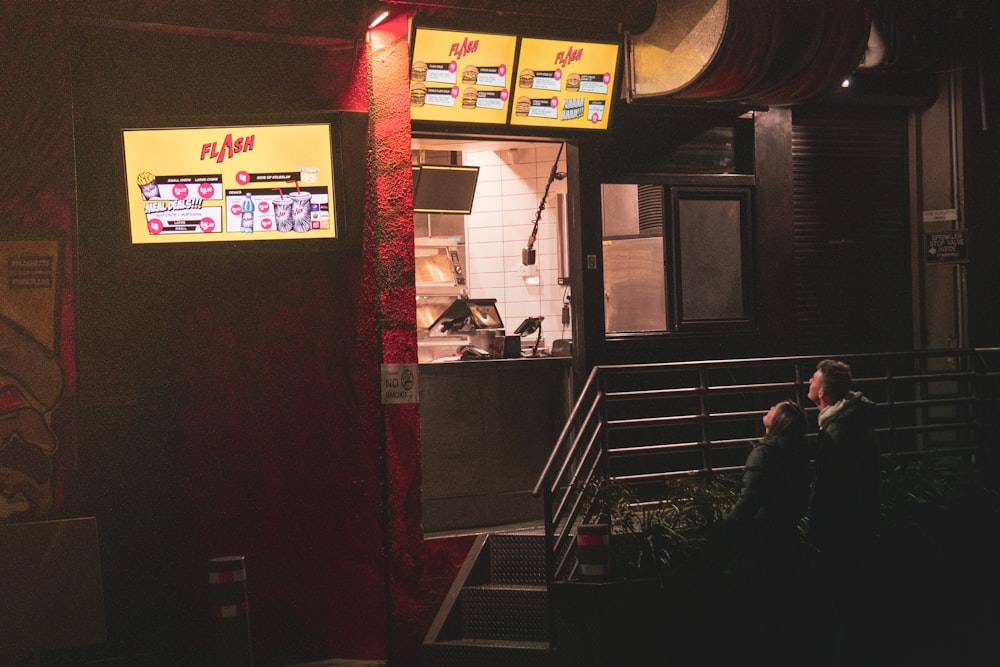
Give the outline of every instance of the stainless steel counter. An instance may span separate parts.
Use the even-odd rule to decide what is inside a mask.
[[[531,491],[562,428],[571,407],[571,358],[529,358],[420,364],[419,391],[421,422],[421,452],[424,532],[432,532],[466,529],[542,519],[541,499],[532,498]]]

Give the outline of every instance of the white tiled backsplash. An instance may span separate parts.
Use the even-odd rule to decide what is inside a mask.
[[[559,284],[559,231],[557,195],[566,193],[566,181],[556,179],[551,185],[540,220],[535,243],[536,263],[526,268],[522,263],[522,251],[527,245],[538,209],[559,148],[559,143],[517,144],[517,148],[496,150],[475,150],[475,143],[468,143],[463,152],[463,164],[480,166],[480,171],[472,213],[466,217],[466,254],[471,298],[495,298],[506,329],[509,334],[527,317],[543,316],[542,333],[546,347],[557,338],[571,338],[571,327],[561,322],[564,299],[568,297],[568,286]],[[566,173],[565,157],[563,153],[556,171]],[[525,339],[535,340],[537,333]]]

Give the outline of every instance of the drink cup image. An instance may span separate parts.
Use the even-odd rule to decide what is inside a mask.
[[[159,187],[156,181],[156,177],[151,172],[141,172],[137,177],[137,184],[140,188],[144,200],[160,199]]]
[[[311,230],[311,193],[298,191],[297,192],[289,193],[288,198],[292,200],[291,217],[294,231],[299,232],[307,232]]]
[[[276,198],[272,201],[276,227],[279,232],[286,232],[291,231],[293,227],[292,216],[292,211],[293,199],[284,197],[282,198]]]

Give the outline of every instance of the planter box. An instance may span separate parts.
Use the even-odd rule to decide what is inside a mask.
[[[658,581],[654,579],[634,579],[597,582],[579,581],[554,582],[550,588],[555,610],[555,628],[553,644],[554,665],[565,667],[572,665],[627,665],[651,664],[660,646],[661,632],[657,629],[662,597]]]

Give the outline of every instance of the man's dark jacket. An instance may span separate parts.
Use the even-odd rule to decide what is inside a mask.
[[[880,457],[875,431],[876,405],[859,392],[849,392],[846,398],[820,412],[815,457],[815,474],[809,512],[809,539],[821,550],[833,551],[850,549],[874,538],[877,532],[879,516]]]

